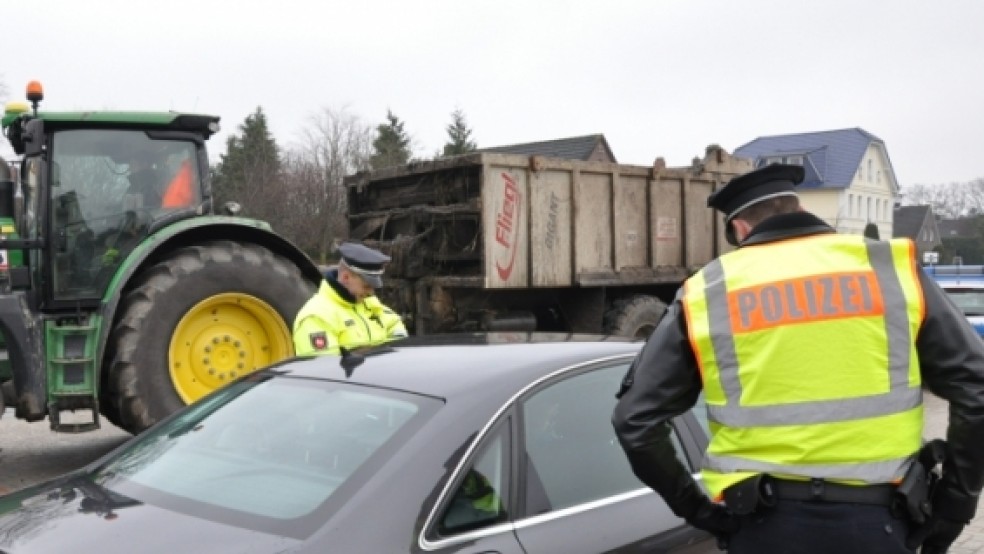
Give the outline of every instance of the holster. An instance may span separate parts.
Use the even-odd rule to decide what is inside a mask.
[[[898,515],[906,516],[916,525],[924,524],[932,515],[932,497],[940,478],[938,468],[946,458],[945,443],[942,439],[934,439],[923,446],[898,487],[899,504],[897,507]]]
[[[733,514],[741,516],[753,513],[760,505],[771,506],[775,504],[775,497],[769,489],[770,477],[764,474],[759,474],[731,486],[724,490],[723,494],[726,506]]]

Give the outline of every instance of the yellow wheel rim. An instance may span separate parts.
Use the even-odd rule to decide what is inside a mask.
[[[168,355],[170,376],[175,389],[184,402],[189,404],[245,374],[293,355],[293,344],[290,330],[275,309],[264,301],[246,294],[224,293],[203,300],[190,309],[178,323],[170,341]]]

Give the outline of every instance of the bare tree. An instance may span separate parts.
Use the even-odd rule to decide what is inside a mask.
[[[967,186],[954,183],[947,185],[931,185],[917,184],[902,188],[903,205],[930,205],[935,213],[945,218],[955,218],[968,214],[971,208],[968,204]]]
[[[284,191],[290,217],[280,223],[279,230],[320,261],[326,260],[334,240],[345,235],[347,206],[343,180],[346,175],[369,168],[369,160],[373,153],[374,128],[344,108],[340,109],[325,108],[311,116],[301,133],[300,143],[288,151],[284,160]]]
[[[965,197],[967,201],[967,206],[968,212],[977,215],[984,214],[984,177],[981,177],[966,183],[966,193]]]

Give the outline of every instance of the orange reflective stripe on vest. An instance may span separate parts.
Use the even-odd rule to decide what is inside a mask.
[[[884,307],[875,272],[850,272],[846,273],[803,277],[751,287],[735,292],[728,292],[728,301],[733,333],[761,330],[783,325],[840,318],[884,314]]]

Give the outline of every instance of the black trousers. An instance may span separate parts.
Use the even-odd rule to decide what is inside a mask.
[[[911,554],[915,551],[906,548],[905,541],[909,528],[907,522],[893,516],[888,507],[872,505],[784,500],[778,500],[774,507],[761,507],[753,514],[741,517],[741,529],[730,538],[728,552],[734,554]]]

